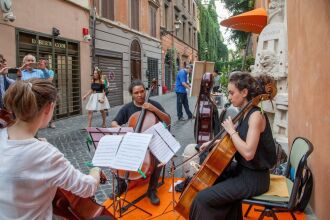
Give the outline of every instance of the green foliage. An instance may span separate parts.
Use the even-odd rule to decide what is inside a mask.
[[[229,61],[220,61],[215,63],[215,68],[217,68],[221,73],[220,83],[222,91],[226,93],[227,96],[227,87],[228,83],[229,73],[236,70],[242,70],[242,58],[237,58],[237,59]],[[253,56],[248,56],[246,59],[245,64],[243,70],[251,71],[250,70],[250,66],[253,65],[255,60]]]
[[[172,67],[173,73],[172,72],[173,78],[175,74],[178,70],[177,67],[176,58],[177,50],[174,48],[169,48],[171,49],[167,49],[167,52],[165,56],[165,63],[167,63],[171,65],[172,63]]]
[[[215,61],[222,60],[228,60],[228,51],[227,46],[223,42],[223,38],[221,34],[219,24],[217,18],[217,13],[215,9],[214,1],[211,1],[209,5],[206,7],[203,6],[199,0],[197,4],[199,12],[200,31],[198,34],[198,47],[199,51],[198,52],[199,60]]]
[[[230,11],[233,16],[239,14],[249,11],[254,9],[254,0],[221,0],[225,3],[225,7]],[[245,48],[247,43],[248,33],[241,31],[236,30],[232,30],[231,32],[230,39],[233,43],[234,42],[238,50]]]

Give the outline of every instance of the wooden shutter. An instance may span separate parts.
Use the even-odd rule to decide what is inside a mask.
[[[101,13],[102,17],[106,18],[110,20],[114,20],[114,0],[101,0],[101,10],[102,8]]]
[[[149,8],[149,15],[150,13],[149,23],[150,27],[149,25],[150,34],[151,36],[156,37],[156,17],[157,9],[153,6],[150,3]]]
[[[137,30],[139,30],[139,0],[131,0],[131,28]]]

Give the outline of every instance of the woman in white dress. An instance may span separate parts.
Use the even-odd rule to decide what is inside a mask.
[[[84,100],[90,95],[89,101],[88,102],[86,106],[86,110],[88,110],[88,127],[91,127],[93,112],[94,111],[100,111],[102,115],[102,127],[106,127],[106,112],[105,110],[110,108],[110,106],[106,96],[105,93],[104,83],[101,76],[102,72],[99,68],[96,67],[94,71],[92,80],[91,81],[91,89],[83,96],[83,100]]]

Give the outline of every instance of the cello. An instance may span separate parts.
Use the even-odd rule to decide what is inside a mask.
[[[77,196],[70,192],[64,189],[58,188],[52,203],[53,205],[53,214],[72,220],[88,220],[95,217],[100,216],[108,216],[116,219],[105,207],[96,203],[95,199],[91,197],[89,198],[84,198]],[[106,176],[101,171],[100,180],[100,184],[104,184],[107,180]]]
[[[222,173],[229,164],[233,158],[236,152],[236,148],[230,138],[230,136],[223,128],[214,138],[203,151],[207,151],[213,147],[207,157],[204,161],[199,170],[193,177],[184,191],[181,196],[179,201],[174,209],[181,215],[185,218],[189,218],[189,210],[192,203],[195,197],[198,192],[213,185],[216,180]],[[235,124],[243,117],[246,112],[250,111],[253,107],[258,105],[261,101],[270,100],[274,98],[277,91],[274,79],[266,82],[267,84],[264,86],[259,86],[259,90],[258,94],[261,94],[250,100],[246,106],[234,117],[233,122]],[[213,146],[216,140],[221,139],[215,146]],[[187,159],[186,162],[195,156],[196,155],[191,156],[193,157]]]
[[[52,203],[53,205],[53,213],[55,214],[71,220],[85,220],[102,215],[105,216],[109,216],[115,219],[111,213],[105,209],[105,207],[100,205],[96,203],[94,199],[90,198],[82,198],[73,194],[70,192],[60,188],[58,188]],[[12,114],[4,109],[0,109],[0,120],[1,128],[8,127],[14,123],[14,118]],[[100,183],[105,183],[106,179],[105,175],[101,172],[100,179]]]
[[[194,129],[194,133],[197,144],[201,144],[205,142],[210,141],[213,137],[212,129],[213,127],[213,113],[216,108],[216,106],[210,96],[210,92],[212,88],[213,82],[213,77],[211,73],[207,72],[203,74],[201,83],[201,87],[197,102],[197,110],[195,124]]]
[[[134,113],[130,117],[128,121],[128,126],[134,128],[134,132],[139,133],[140,133],[144,131],[154,125],[158,123],[158,119],[155,115],[155,114],[142,108],[142,110]],[[134,180],[138,180],[142,178],[145,178],[149,177],[153,172],[155,164],[153,159],[149,150],[148,149],[143,163],[140,169],[141,171],[142,172],[131,171],[118,170],[118,175],[121,179]],[[145,98],[145,102],[149,101],[150,94],[154,91],[157,85],[156,86],[156,81],[157,80],[153,79],[149,90],[150,90],[147,94]],[[144,177],[143,177],[142,173],[146,176]]]

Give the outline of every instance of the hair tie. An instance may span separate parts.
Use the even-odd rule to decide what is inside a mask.
[[[28,82],[28,86],[32,89],[33,84],[30,82]]]

